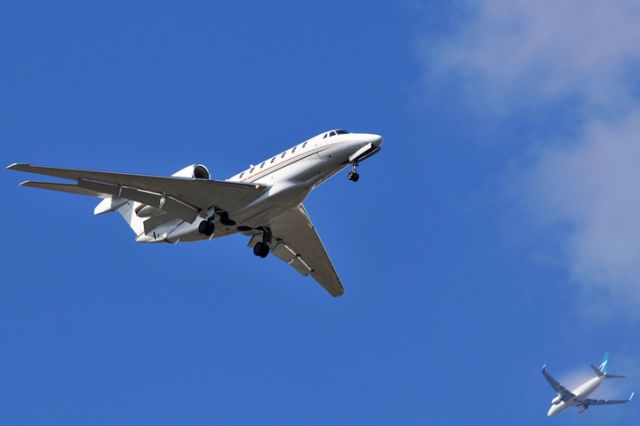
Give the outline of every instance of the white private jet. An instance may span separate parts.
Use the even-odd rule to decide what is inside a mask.
[[[578,413],[584,412],[592,405],[600,405],[619,404],[626,403],[632,400],[634,393],[632,393],[628,399],[624,400],[591,399],[587,397],[598,388],[605,379],[622,378],[625,376],[618,376],[607,373],[608,355],[608,351],[604,356],[603,360],[599,367],[591,366],[597,376],[580,385],[575,390],[569,391],[558,382],[547,370],[546,366],[543,366],[542,373],[557,394],[557,396],[551,400],[552,404],[548,411],[547,415],[550,416],[556,415],[570,407],[575,406]]]
[[[76,184],[26,181],[20,185],[103,198],[93,211],[96,215],[116,211],[120,213],[137,235],[136,242],[167,242],[171,243],[204,240],[242,233],[250,237],[249,244],[256,256],[264,258],[271,252],[305,276],[310,275],[334,297],[343,295],[344,288],[302,203],[311,190],[347,166],[352,165],[347,178],[355,183],[359,179],[357,164],[380,151],[383,138],[375,134],[351,133],[344,130],[331,130],[314,137],[241,172],[227,180],[212,180],[209,170],[202,164],[191,165],[168,177],[55,168],[13,163],[8,169],[74,180]]]

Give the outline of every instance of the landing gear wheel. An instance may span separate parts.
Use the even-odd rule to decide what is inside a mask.
[[[264,258],[268,255],[270,250],[269,245],[263,242],[259,242],[254,245],[253,249],[254,255],[255,255],[259,257]]]
[[[353,171],[351,172],[349,172],[347,176],[348,180],[355,182],[357,182],[359,179],[359,175],[357,172]]]
[[[198,227],[198,231],[202,234],[208,236],[212,236],[214,232],[214,227],[213,223],[207,220],[202,220],[204,221],[201,221]]]

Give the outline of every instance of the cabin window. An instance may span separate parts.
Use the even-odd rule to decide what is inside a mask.
[[[281,154],[281,158],[284,158],[286,155],[286,151]]]
[[[296,151],[297,147],[298,146],[294,147],[293,147],[291,151],[293,153]]]
[[[260,166],[260,168],[263,168],[266,162],[263,162]]]
[[[309,142],[305,142],[302,144],[302,148],[305,148],[308,143]]]
[[[276,159],[275,155],[271,160],[270,163],[274,163],[274,162]]]
[[[239,179],[242,179],[245,173],[246,172],[242,172],[239,176]]]

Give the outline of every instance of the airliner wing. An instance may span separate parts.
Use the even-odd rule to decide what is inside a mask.
[[[344,294],[344,288],[318,235],[303,205],[301,204],[295,208],[281,215],[270,224],[273,239],[272,246],[273,254],[280,258],[303,275],[310,275],[334,297]]]
[[[586,405],[600,405],[621,404],[626,403],[631,401],[634,395],[634,393],[632,393],[628,399],[624,400],[617,400],[595,399],[583,399],[581,400],[581,404]]]
[[[130,174],[44,167],[25,164],[11,164],[8,169],[51,176],[76,181],[76,185],[35,182],[26,182],[22,185],[86,195],[109,196],[122,198],[153,206],[191,223],[195,220],[199,211],[215,206],[231,214],[261,196],[267,188],[262,185],[210,180]]]
[[[547,370],[545,365],[542,370],[543,375],[549,383],[556,393],[557,393],[561,396],[563,400],[570,400],[575,398],[575,395],[568,390],[559,383]]]

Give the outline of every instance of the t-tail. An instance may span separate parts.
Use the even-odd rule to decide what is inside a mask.
[[[591,367],[599,378],[604,376],[605,379],[624,378],[625,376],[609,374],[607,370],[608,368],[609,357],[609,353],[607,351],[603,357],[601,364],[597,367],[592,364],[591,363]]]

